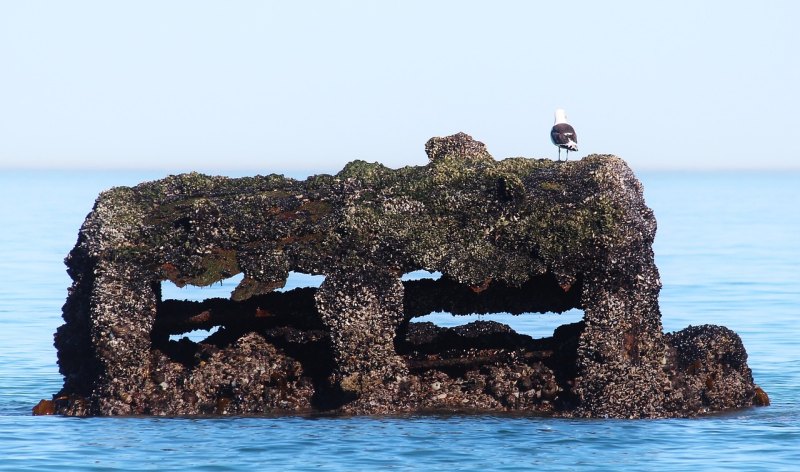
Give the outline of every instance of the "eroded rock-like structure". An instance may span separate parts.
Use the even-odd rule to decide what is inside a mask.
[[[233,179],[192,173],[102,192],[66,261],[73,283],[63,310],[64,321],[55,336],[60,369],[65,379],[62,391],[36,407],[35,412],[74,415],[129,415],[264,414],[323,411],[362,414],[425,411],[518,411],[568,416],[655,417],[690,415],[767,403],[766,395],[754,383],[739,336],[723,327],[701,326],[663,335],[658,304],[660,282],[651,247],[656,229],[654,216],[643,200],[641,185],[621,158],[598,154],[570,163],[518,158],[495,161],[482,143],[459,134],[427,142],[428,165],[395,169],[356,160],[335,175],[315,175],[301,182],[278,175]],[[435,311],[466,314],[561,312],[574,308],[584,310],[583,322],[558,327],[551,338],[534,339],[493,321],[479,321],[451,329],[411,320]],[[229,298],[195,302],[161,299],[161,281],[206,286],[240,273],[244,277]],[[320,287],[280,291],[290,271],[326,276]],[[171,335],[220,327],[203,342],[170,340]],[[402,275],[419,269],[443,274],[438,280],[402,281]]]

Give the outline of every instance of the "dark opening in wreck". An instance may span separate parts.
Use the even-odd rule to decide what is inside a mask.
[[[554,276],[548,274],[536,278],[519,287],[488,281],[480,287],[461,284],[446,276],[403,280],[405,321],[399,325],[394,342],[397,353],[405,359],[412,374],[421,376],[431,369],[446,374],[450,381],[464,383],[470,373],[474,381],[477,372],[498,364],[508,364],[509,356],[518,358],[522,364],[552,370],[559,385],[545,389],[545,401],[574,401],[567,393],[576,373],[574,369],[578,339],[583,323],[561,326],[552,335],[537,339],[514,331],[510,326],[491,320],[491,315],[501,313],[516,315],[561,312],[580,306],[580,281],[566,290],[558,285]],[[152,347],[190,370],[249,333],[257,333],[302,365],[304,373],[312,380],[316,391],[328,390],[326,397],[316,395],[312,400],[312,407],[321,410],[340,408],[348,396],[332,392],[327,383],[335,368],[329,335],[313,303],[318,287],[310,286],[284,291],[277,291],[240,301],[222,298],[198,300],[160,299],[151,334]],[[450,328],[440,327],[430,322],[412,322],[416,319],[434,312],[448,312],[455,316],[486,315],[487,319],[482,319]],[[207,332],[209,336],[194,341],[184,336],[191,332]],[[523,378],[520,385],[533,387],[532,381]],[[553,404],[553,408],[566,409],[563,405]]]

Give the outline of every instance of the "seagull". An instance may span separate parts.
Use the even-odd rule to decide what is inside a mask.
[[[559,153],[558,161],[560,162],[560,152],[562,148],[567,150],[565,162],[567,160],[569,151],[578,151],[577,142],[577,136],[573,127],[567,123],[566,112],[562,109],[557,109],[555,112],[555,122],[550,134],[552,143],[558,147]]]

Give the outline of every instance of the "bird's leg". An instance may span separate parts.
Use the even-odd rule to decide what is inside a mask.
[[[565,162],[568,161],[569,148],[568,150],[567,148],[566,153]]]
[[[560,162],[560,153],[561,149],[562,148],[558,147],[558,162]]]

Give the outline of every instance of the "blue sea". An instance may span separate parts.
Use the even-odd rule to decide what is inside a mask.
[[[101,189],[164,177],[156,173],[21,171],[1,171],[0,182],[0,470],[207,470],[538,470],[798,470],[800,460],[800,172],[640,172],[648,205],[654,210],[659,225],[654,250],[663,283],[660,301],[665,331],[706,323],[725,325],[742,336],[756,381],[769,395],[773,405],[696,419],[642,420],[574,420],[494,415],[226,418],[76,418],[31,416],[31,407],[59,390],[63,381],[58,373],[53,338],[70,282],[62,261],[76,240],[78,229]],[[557,325],[580,318],[579,311],[561,315],[488,316],[536,337],[549,335]],[[231,281],[201,291],[165,287],[166,298],[204,298],[227,295],[236,283]],[[428,317],[443,325],[460,324],[471,320],[438,313]],[[316,284],[318,279],[298,275],[290,280],[291,285]]]

